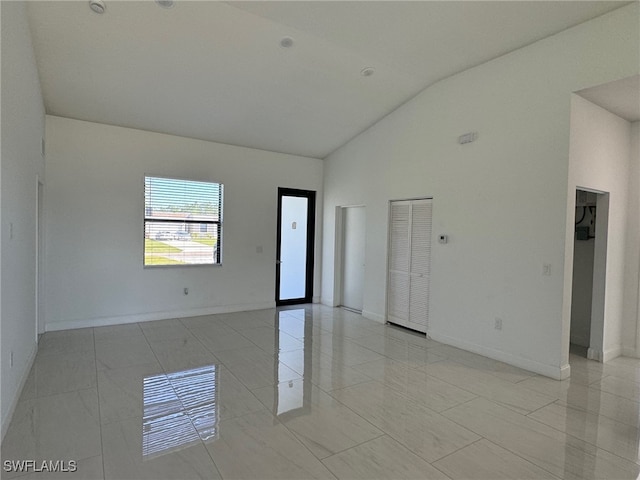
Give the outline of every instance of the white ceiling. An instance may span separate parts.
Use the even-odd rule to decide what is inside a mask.
[[[585,89],[578,92],[582,97],[631,122],[640,121],[640,74],[630,77],[605,84]]]
[[[437,2],[433,1],[347,2],[247,2],[177,1],[172,9],[162,9],[152,1],[105,1],[107,8],[103,16],[91,12],[87,1],[57,1],[29,2],[28,9],[46,111],[50,114],[280,152],[323,158],[434,82],[619,7],[629,2],[601,1]],[[279,41],[287,35],[295,39],[293,48],[282,48]],[[375,67],[375,75],[366,78],[359,74],[364,67]]]

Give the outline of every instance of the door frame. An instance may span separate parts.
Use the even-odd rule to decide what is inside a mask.
[[[306,303],[312,303],[313,297],[314,263],[315,230],[316,192],[311,190],[306,190],[283,187],[278,187],[277,218],[276,270],[275,295],[276,306],[287,305],[292,305]],[[305,296],[300,298],[281,300],[279,290],[280,290],[281,270],[281,238],[282,216],[282,198],[286,196],[301,197],[308,199],[307,208],[307,232],[305,290]]]

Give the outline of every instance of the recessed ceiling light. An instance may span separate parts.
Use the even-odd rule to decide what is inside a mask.
[[[285,48],[289,48],[293,46],[294,42],[293,38],[289,37],[283,37],[280,42],[281,47]]]
[[[98,14],[102,14],[106,11],[106,6],[102,0],[90,0],[89,3],[91,10]]]
[[[362,69],[360,73],[362,76],[367,77],[371,76],[375,73],[375,69],[371,67],[367,67],[363,69]]]
[[[172,0],[155,0],[158,5],[163,8],[168,9],[173,8],[175,4],[176,3]]]

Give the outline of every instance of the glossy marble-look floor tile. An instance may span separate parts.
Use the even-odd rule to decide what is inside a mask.
[[[174,338],[157,341],[149,341],[152,350],[159,363],[161,364],[165,371],[170,372],[185,370],[198,366],[216,364],[220,361],[192,334],[188,333]]]
[[[96,383],[96,370],[95,357],[93,353],[82,352],[76,353],[72,352],[43,355],[38,354],[32,368],[34,384],[33,397],[39,397],[95,387]]]
[[[510,409],[496,404],[484,398],[477,398],[465,404],[446,411],[443,415],[459,424],[560,478],[569,479],[636,479],[640,470],[639,466],[619,456],[610,453]]]
[[[480,439],[478,435],[446,418],[422,404],[390,389],[386,389],[380,382],[369,382],[331,392],[332,396],[343,403],[384,432],[427,461],[432,462]]]
[[[393,337],[376,334],[368,336],[354,339],[353,343],[362,346],[380,354],[387,358],[404,362],[411,366],[419,366],[442,360],[446,357],[438,355],[431,350],[421,346]]]
[[[427,374],[457,386],[472,393],[492,400],[497,403],[521,413],[529,413],[553,402],[556,398],[536,392],[466,365],[446,360],[441,362],[432,363],[418,368]]]
[[[98,327],[94,328],[94,337],[97,342],[102,343],[117,340],[124,338],[138,337],[142,337],[143,335],[142,329],[138,323],[132,323],[132,324]]]
[[[463,364],[478,372],[490,374],[499,378],[513,383],[517,383],[536,375],[533,373],[505,363],[454,347],[446,345],[439,345],[429,348],[430,352],[434,353],[457,363]]]
[[[141,365],[155,362],[157,360],[148,343],[147,339],[143,336],[134,336],[102,341],[96,341],[96,348],[95,352],[97,369],[110,369],[119,368],[136,365]]]
[[[383,435],[381,431],[332,397],[307,381],[301,379],[279,384],[273,387],[266,387],[252,391],[268,409],[318,458],[321,459],[364,442]]]
[[[636,427],[640,427],[640,403],[635,401],[581,384],[570,379],[558,381],[545,377],[537,376],[524,381],[520,385],[556,398],[560,404],[567,405],[580,409]]]
[[[375,322],[350,311],[317,305],[299,306],[45,333],[2,444],[2,460],[16,467],[2,472],[2,478],[43,479],[279,479],[284,478],[447,479],[508,479],[637,480],[640,469],[640,359],[619,358],[602,365],[571,352],[571,379],[557,381],[487,358],[430,340],[415,332]],[[76,462],[77,472],[36,472],[21,460]]]
[[[16,408],[13,418],[2,445],[2,457],[3,463],[8,460],[34,460],[38,462],[45,460],[77,461],[101,455],[99,411],[97,392],[95,387],[93,388],[21,401]],[[10,478],[15,475],[3,471],[3,478]]]
[[[633,462],[639,463],[640,432],[636,426],[631,424],[626,424],[579,409],[555,403],[531,413],[529,417],[612,453],[616,454]]]
[[[166,320],[146,322],[139,324],[145,336],[149,342],[157,342],[192,336],[184,324],[178,319],[169,319],[171,320]]]
[[[354,369],[365,374],[374,379],[435,411],[440,412],[473,399],[476,395],[468,391],[429,375],[422,370],[408,367],[405,363],[392,360],[386,359],[355,366]]]
[[[43,356],[53,354],[85,353],[90,354],[94,354],[93,329],[89,328],[81,329],[49,332],[40,339],[38,347],[38,355]]]
[[[248,479],[272,479],[335,478],[288,429],[269,413],[264,411],[220,422],[220,435],[217,440],[205,443],[223,478]]]
[[[265,410],[265,406],[225,367],[221,366],[219,369],[218,382],[218,392],[217,401],[219,409],[219,419],[224,420],[229,419]]]
[[[102,427],[103,452],[105,479],[146,479],[150,480],[173,479],[216,479],[221,478],[216,467],[204,446],[199,439],[182,444],[174,442],[175,436],[171,438],[172,433],[167,431],[167,438],[159,440],[159,448],[152,450],[148,448],[148,437],[152,432],[144,431],[142,417],[109,424]]]
[[[100,405],[100,416],[102,424],[111,423],[129,418],[142,417],[143,413],[143,383],[145,377],[156,374],[163,373],[163,369],[158,362],[146,364],[98,371],[97,376]]]
[[[436,467],[455,480],[475,479],[480,480],[511,480],[515,479],[530,480],[557,479],[557,477],[530,462],[487,440],[482,439],[434,463]]]
[[[593,388],[619,396],[630,400],[634,400],[640,398],[640,383],[614,376],[606,376],[601,380],[590,385]]]
[[[410,479],[441,480],[450,478],[388,436],[383,436],[327,458],[323,462],[338,478],[367,480],[390,479]]]

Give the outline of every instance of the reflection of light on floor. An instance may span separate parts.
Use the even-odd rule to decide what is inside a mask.
[[[276,380],[276,415],[280,416],[285,413],[295,411],[304,407],[305,391],[308,382],[302,381],[282,381],[280,371],[278,368],[278,377]],[[298,337],[302,336],[304,342],[304,333],[305,309],[287,309],[279,312],[278,322],[279,330],[279,337],[278,346],[286,342],[280,340],[283,336],[287,337],[292,333]],[[305,348],[294,350],[287,352],[290,362],[294,365],[305,365],[305,356],[306,342]],[[286,330],[283,330],[283,326],[286,326]],[[296,324],[300,324],[298,329]],[[294,323],[287,321],[292,320]]]
[[[277,385],[277,410],[276,415],[281,415],[284,413],[304,407],[304,381],[293,381],[291,380],[287,382],[282,382]]]
[[[162,374],[145,377],[143,383],[143,395],[144,407],[142,440],[143,456],[165,454],[169,451],[189,446],[200,441],[212,440],[218,438],[217,368],[214,364],[193,369],[167,374]]]

